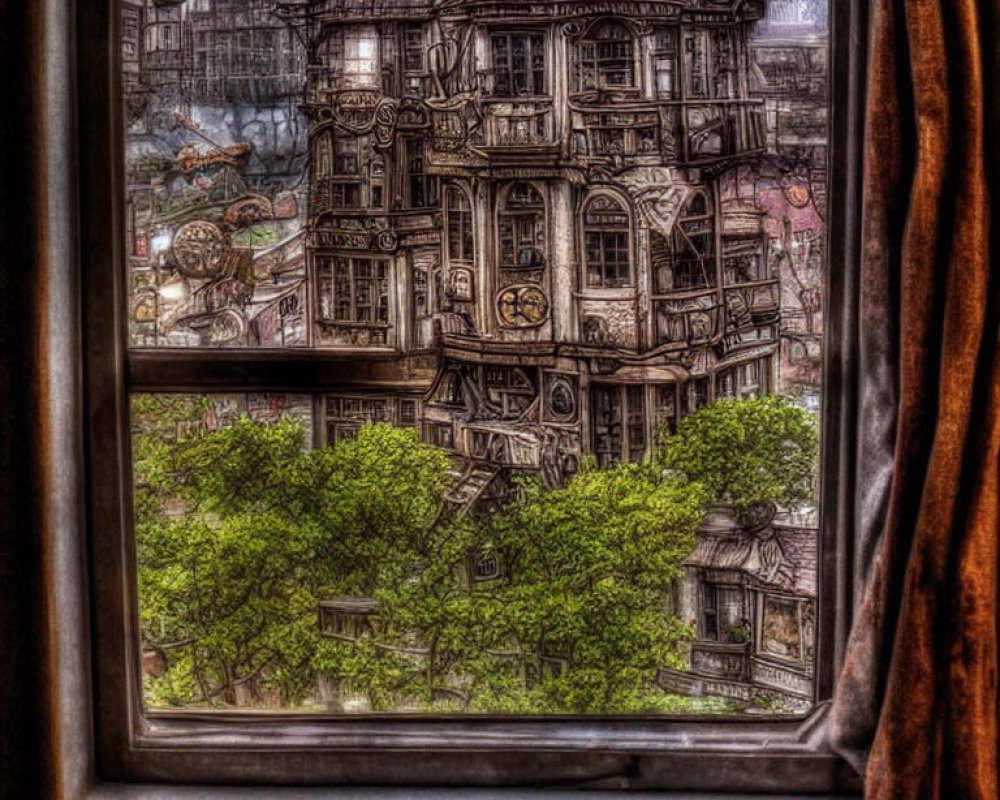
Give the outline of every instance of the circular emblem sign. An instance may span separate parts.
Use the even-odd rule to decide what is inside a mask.
[[[176,233],[173,242],[173,251],[179,270],[184,276],[194,278],[213,278],[219,271],[222,265],[224,256],[228,248],[223,234],[217,226],[207,221],[199,220],[184,224]]]
[[[547,317],[549,305],[547,295],[538,286],[511,286],[501,291],[497,298],[497,308],[500,322],[506,326],[513,327],[530,327],[542,324]]]

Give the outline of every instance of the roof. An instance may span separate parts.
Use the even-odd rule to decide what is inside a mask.
[[[757,584],[815,598],[817,559],[817,529],[776,526],[769,526],[755,535],[733,531],[725,535],[699,530],[694,550],[684,562],[684,566],[742,572]]]

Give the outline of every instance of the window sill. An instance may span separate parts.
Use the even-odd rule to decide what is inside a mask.
[[[201,787],[173,785],[125,784],[106,783],[93,787],[85,800],[393,800],[621,800],[623,793],[619,790],[588,791],[584,796],[577,789],[473,789],[469,788],[441,789],[342,788],[282,789],[231,787]],[[667,792],[642,793],[643,800],[747,800],[857,800],[861,800],[861,794],[763,794]]]

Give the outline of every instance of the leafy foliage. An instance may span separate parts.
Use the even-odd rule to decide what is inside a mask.
[[[547,491],[536,482],[525,482],[520,500],[491,522],[509,571],[505,586],[500,591],[503,624],[538,676],[547,706],[575,712],[608,713],[643,710],[649,703],[647,689],[660,667],[679,666],[679,648],[694,633],[664,610],[664,597],[681,574],[680,564],[693,548],[695,530],[703,510],[701,487],[666,478],[652,465],[624,464],[602,470],[589,463],[562,488]]]
[[[676,434],[666,436],[659,456],[667,467],[704,486],[713,502],[731,503],[738,515],[744,518],[753,506],[769,503],[790,506],[814,501],[817,476],[818,431],[814,415],[781,396],[766,396],[752,399],[721,399],[681,420]]]
[[[302,425],[288,418],[267,427],[242,417],[231,427],[170,443],[163,440],[164,424],[134,434],[140,609],[144,641],[168,655],[171,686],[185,685],[177,673],[188,675],[200,702],[235,704],[239,688],[256,704],[277,692],[284,703],[297,703],[312,692],[320,640],[315,626],[318,600],[347,592],[373,590],[384,572],[399,576],[385,556],[394,546],[401,555],[426,550],[425,534],[436,516],[448,464],[445,454],[416,441],[416,433],[384,426],[365,427],[356,440],[331,450],[305,451]],[[182,406],[180,416],[196,418],[203,408]],[[156,409],[138,407],[140,420]]]
[[[547,489],[535,478],[518,478],[518,499],[490,517],[474,519],[444,513],[442,497],[451,479],[448,453],[420,442],[415,431],[368,424],[351,440],[326,449],[308,450],[302,425],[289,417],[267,426],[243,417],[220,431],[204,398],[140,396],[133,406],[140,610],[144,646],[164,653],[168,667],[161,677],[147,679],[147,699],[154,704],[326,704],[341,709],[359,696],[371,710],[425,709],[523,713],[551,712],[612,713],[691,710],[699,704],[655,689],[658,669],[682,666],[681,652],[695,632],[670,613],[668,601],[707,501],[727,500],[743,511],[756,502],[802,500],[810,495],[815,458],[815,426],[806,413],[779,399],[722,401],[689,417],[664,444],[656,459],[601,469],[589,462],[561,488]],[[316,624],[319,601],[336,597],[369,598],[378,602],[375,633],[349,642],[321,635]],[[477,581],[474,565],[488,554],[501,566],[500,575]]]

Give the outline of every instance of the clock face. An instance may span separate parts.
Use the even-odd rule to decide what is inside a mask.
[[[212,223],[202,220],[186,223],[176,232],[173,242],[173,251],[179,270],[184,276],[192,278],[213,278],[219,271],[228,248],[224,236],[219,228]]]

